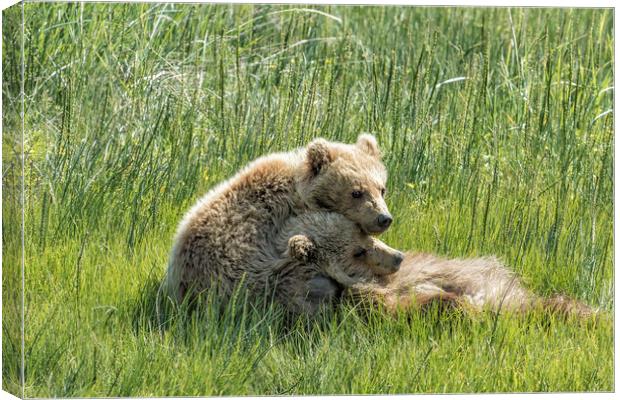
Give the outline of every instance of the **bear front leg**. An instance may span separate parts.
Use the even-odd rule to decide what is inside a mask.
[[[341,289],[337,282],[328,277],[319,275],[311,279],[307,283],[307,292],[306,299],[310,302],[316,304],[331,302],[339,296]]]
[[[289,301],[295,304],[295,308],[301,313],[312,316],[318,314],[322,307],[332,305],[339,297],[342,290],[338,283],[328,277],[318,275],[304,282],[300,282],[301,290]]]
[[[335,281],[328,277],[318,274],[311,266],[301,265],[293,269],[289,270],[287,274],[281,278],[280,283],[276,292],[280,303],[285,306],[288,310],[295,314],[316,315],[324,305],[334,304],[336,300],[340,297],[342,290],[341,286]]]

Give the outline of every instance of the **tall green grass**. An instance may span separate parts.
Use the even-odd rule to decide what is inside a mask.
[[[25,176],[25,395],[31,397],[456,392],[613,390],[613,326],[608,320],[586,325],[534,315],[517,321],[503,316],[415,315],[392,320],[373,312],[369,317],[345,305],[315,321],[287,321],[275,307],[253,309],[250,302],[220,314],[212,307],[157,312],[153,303],[177,222],[196,198],[254,158],[270,152],[291,150],[318,136],[351,143],[362,130],[377,134],[390,175],[388,201],[396,223],[381,238],[395,247],[459,257],[497,254],[539,293],[563,292],[611,312],[613,305],[613,178],[613,11],[606,9],[555,9],[271,6],[267,5],[30,3],[24,5]],[[13,7],[3,12],[3,387],[15,393],[20,391],[20,133],[20,8]]]

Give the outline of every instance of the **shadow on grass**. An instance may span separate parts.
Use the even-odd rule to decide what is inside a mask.
[[[218,326],[225,330],[261,332],[274,336],[285,337],[293,331],[302,332],[306,334],[327,332],[345,325],[380,326],[388,323],[424,325],[432,329],[451,330],[456,321],[460,326],[467,318],[468,313],[459,309],[446,307],[440,302],[429,304],[419,311],[413,312],[403,311],[391,316],[380,305],[367,303],[363,301],[343,301],[336,305],[326,306],[316,316],[296,315],[287,312],[283,306],[272,301],[272,296],[266,295],[258,297],[241,287],[237,288],[227,301],[221,300],[226,296],[221,296],[215,288],[179,304],[165,294],[161,284],[161,278],[151,275],[145,282],[131,306],[132,312],[132,327],[136,335],[142,332],[158,332],[163,335],[167,331],[187,331],[191,327],[200,331],[200,326]]]
[[[325,333],[344,320],[351,313],[347,310],[339,310],[340,307],[327,306],[315,316],[295,315],[287,312],[284,306],[272,301],[273,297],[267,294],[261,296],[244,289],[241,285],[229,296],[223,296],[215,289],[200,294],[192,299],[179,304],[164,293],[161,277],[151,275],[144,283],[137,296],[129,305],[132,317],[132,327],[135,335],[146,332],[162,335],[171,334],[187,342],[208,334],[227,336],[229,341],[237,340],[243,336],[258,338],[271,342],[284,340],[294,332],[309,334],[314,331]]]
[[[413,336],[423,340],[444,335],[455,335],[482,330],[489,334],[489,343],[502,342],[506,325],[516,325],[525,332],[531,329],[547,332],[558,326],[580,324],[585,321],[572,321],[538,312],[525,314],[499,313],[490,311],[476,312],[462,308],[446,307],[442,302],[429,304],[422,310],[414,312],[404,310],[394,315],[388,315],[380,306],[346,301],[334,307],[326,308],[316,316],[294,316],[287,313],[284,307],[271,301],[272,297],[267,295],[258,297],[239,287],[225,303],[215,289],[211,290],[181,304],[177,304],[163,293],[161,286],[161,278],[153,275],[146,280],[138,295],[131,304],[132,326],[135,335],[149,334],[163,336],[179,345],[192,349],[200,348],[204,344],[227,351],[246,351],[254,353],[257,362],[275,346],[282,344],[304,347],[319,343],[326,338],[342,335],[361,335],[367,340],[380,342],[385,339],[385,335]],[[595,321],[590,321],[586,324],[590,326]],[[307,345],[298,345],[299,340]]]

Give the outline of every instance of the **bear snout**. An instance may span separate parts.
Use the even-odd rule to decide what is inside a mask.
[[[377,223],[379,227],[383,230],[386,230],[391,224],[393,220],[391,215],[387,214],[380,214],[377,219]]]
[[[401,264],[404,259],[404,254],[401,252],[397,252],[393,259],[393,266],[395,270],[397,270],[399,269]]]

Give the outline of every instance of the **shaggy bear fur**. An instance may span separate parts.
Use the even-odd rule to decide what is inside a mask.
[[[392,249],[377,239],[368,236],[338,214],[328,213],[309,213],[290,219],[286,223],[278,240],[279,251],[288,245],[288,255],[297,260],[287,279],[295,283],[293,277],[300,276],[316,285],[320,280],[311,280],[312,273],[325,274],[344,287],[346,296],[381,304],[388,311],[394,313],[398,310],[420,309],[433,302],[439,302],[445,305],[469,308],[524,312],[536,308],[566,316],[587,317],[595,313],[589,306],[562,295],[557,295],[547,298],[536,295],[524,287],[518,277],[494,257],[463,259],[447,259],[428,254],[405,253],[403,261],[403,254]],[[298,292],[303,285],[287,283],[280,288],[286,297],[303,300],[303,292]],[[332,290],[325,284],[324,294],[317,297],[327,299]],[[310,296],[304,301],[311,303],[316,296],[317,288],[313,287],[314,296]],[[310,304],[305,309],[314,310],[315,304]]]
[[[224,297],[228,296],[243,278],[247,286],[263,288],[265,278],[264,265],[272,265],[281,255],[273,251],[272,240],[288,218],[308,211],[325,210],[339,213],[357,224],[367,233],[378,233],[386,230],[392,220],[383,198],[387,176],[375,137],[362,133],[355,144],[345,144],[316,139],[306,147],[292,152],[273,154],[257,159],[231,178],[211,190],[194,205],[184,217],[178,228],[170,256],[165,287],[172,298],[180,302],[188,292],[201,292],[215,283]]]

